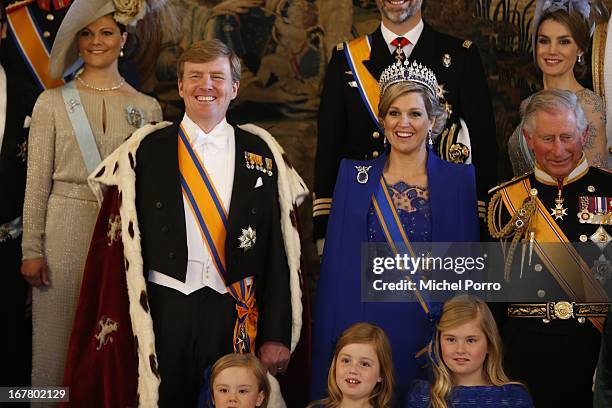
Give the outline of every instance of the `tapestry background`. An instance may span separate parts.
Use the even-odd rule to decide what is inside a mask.
[[[169,0],[169,7],[146,18],[157,27],[145,38],[141,36],[140,42],[148,47],[136,47],[135,59],[139,64],[144,91],[155,95],[161,102],[166,119],[174,120],[182,114],[182,102],[176,89],[176,61],[183,49],[195,41],[207,38],[218,38],[229,44],[241,58],[244,67],[238,97],[230,111],[230,119],[240,122],[252,122],[269,130],[284,147],[290,160],[308,184],[312,188],[316,142],[316,119],[321,82],[331,50],[337,43],[374,30],[380,21],[374,0]],[[505,142],[518,122],[518,107],[522,99],[541,86],[540,77],[535,70],[531,54],[531,26],[536,0],[424,0],[424,19],[441,31],[473,41],[480,49],[496,114],[497,136],[501,150],[505,148]],[[318,268],[318,259],[311,241],[311,201],[300,207],[307,263],[312,276]],[[500,160],[502,173],[508,171],[504,160]]]

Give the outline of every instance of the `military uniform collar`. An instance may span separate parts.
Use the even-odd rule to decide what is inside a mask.
[[[391,45],[391,42],[399,36],[403,37],[409,40],[412,45],[416,45],[423,31],[424,25],[423,21],[424,20],[420,19],[416,26],[407,32],[401,35],[397,35],[384,25],[382,21],[380,27],[382,35],[386,43],[390,53],[392,53],[395,51],[395,47]]]
[[[589,169],[589,165],[583,152],[581,159],[577,165],[567,177],[563,179],[563,186],[574,182],[582,177],[587,173]],[[536,160],[534,172],[536,180],[544,184],[553,186],[557,186],[557,179],[556,179],[548,174],[542,169]]]

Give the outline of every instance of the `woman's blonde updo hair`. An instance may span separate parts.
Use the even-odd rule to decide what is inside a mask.
[[[448,115],[445,109],[436,96],[426,87],[416,82],[408,81],[402,81],[391,85],[387,88],[381,97],[378,107],[379,115],[379,120],[382,124],[383,120],[387,114],[393,102],[399,97],[412,92],[420,94],[423,100],[429,120],[436,120],[432,129],[432,138],[438,136],[444,129]]]

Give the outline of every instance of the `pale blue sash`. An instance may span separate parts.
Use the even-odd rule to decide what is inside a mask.
[[[61,87],[61,89],[67,112],[73,128],[88,174],[92,173],[101,161],[101,157],[89,122],[81,102],[79,93],[73,80]]]

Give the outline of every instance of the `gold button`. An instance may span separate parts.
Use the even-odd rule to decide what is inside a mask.
[[[585,234],[581,234],[583,235],[580,235],[580,241],[583,242],[587,242],[588,238]]]
[[[45,38],[49,38],[51,34],[47,31],[45,31],[44,33],[43,31],[43,35]]]
[[[541,264],[537,264],[534,266],[534,270],[537,272],[541,272],[542,270],[543,269]]]
[[[587,188],[588,191],[592,193],[593,192],[595,192],[595,187],[591,185],[590,184]]]
[[[534,188],[533,187],[530,191],[530,195],[534,197],[537,196],[538,192],[538,190]]]
[[[377,158],[379,155],[378,151],[374,151],[372,154],[373,158]]]
[[[378,139],[380,137],[380,133],[378,131],[374,131],[372,135],[374,139]]]
[[[47,13],[46,18],[49,21],[53,21],[54,19],[54,15],[52,14],[48,14]]]
[[[544,290],[541,289],[537,291],[537,296],[541,298],[545,297],[546,293]]]

